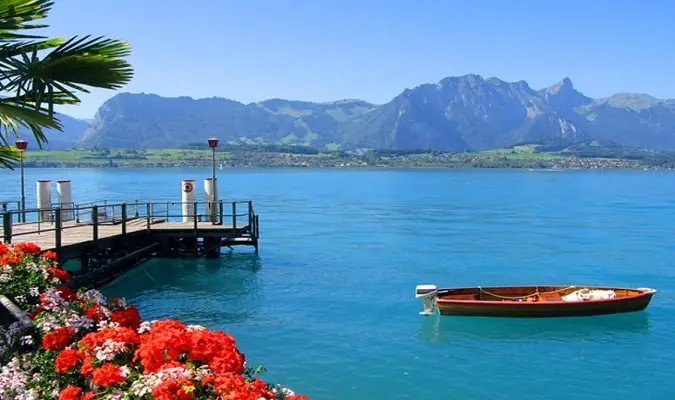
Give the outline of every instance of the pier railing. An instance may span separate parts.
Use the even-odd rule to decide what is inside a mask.
[[[20,200],[2,200],[4,201],[0,201],[0,210],[3,212],[11,210],[19,210],[21,204]]]
[[[68,235],[78,236],[78,240],[97,242],[104,235],[126,235],[132,232],[145,230],[150,231],[159,224],[168,223],[178,228],[193,229],[197,231],[202,224],[220,225],[224,227],[231,227],[233,235],[240,237],[249,237],[257,241],[259,236],[258,217],[255,212],[251,201],[226,201],[186,203],[162,201],[146,202],[136,200],[131,202],[123,202],[115,203],[106,201],[53,206],[47,209],[34,208],[23,210],[8,208],[1,209],[2,239],[7,244],[14,242],[35,240],[36,236],[51,242],[57,251],[62,247]],[[82,227],[91,227],[90,231]]]

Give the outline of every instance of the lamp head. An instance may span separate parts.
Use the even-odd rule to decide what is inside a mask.
[[[22,151],[26,149],[28,144],[27,141],[19,139],[17,141],[16,139],[15,145],[17,149]]]

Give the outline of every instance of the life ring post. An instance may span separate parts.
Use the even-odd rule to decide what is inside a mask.
[[[181,183],[181,193],[182,191],[181,206],[182,222],[193,222],[196,217],[195,212],[194,205],[196,201],[195,184],[195,179],[183,179]]]

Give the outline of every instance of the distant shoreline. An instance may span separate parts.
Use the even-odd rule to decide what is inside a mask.
[[[323,152],[313,149],[293,149],[288,147],[270,150],[259,150],[226,148],[216,152],[216,164],[218,168],[260,169],[267,168],[356,169],[364,168],[385,169],[502,169],[561,170],[595,170],[614,169],[637,170],[659,170],[675,168],[675,156],[664,155],[639,157],[622,157],[618,154],[608,153],[590,155],[555,152],[540,152],[530,146],[477,152],[460,152],[388,150],[351,152]],[[210,149],[165,149],[149,150],[127,149],[97,149],[93,150],[72,149],[68,150],[26,151],[24,166],[30,168],[212,168],[212,155]]]
[[[640,166],[630,167],[626,166],[590,167],[551,168],[545,167],[501,166],[496,167],[474,166],[453,166],[437,165],[415,166],[381,166],[375,165],[353,166],[313,166],[291,165],[267,165],[245,166],[231,165],[216,170],[241,169],[253,170],[258,169],[304,169],[345,170],[368,169],[388,170],[405,169],[417,169],[421,170],[428,169],[462,169],[485,170],[509,169],[514,170],[530,170],[534,172],[553,172],[576,171],[611,170],[648,170],[652,171],[671,170],[675,168],[649,167]],[[124,165],[111,166],[95,165],[65,165],[47,166],[35,165],[25,166],[26,169],[143,169],[198,169],[211,168],[211,165],[140,165],[126,164]]]

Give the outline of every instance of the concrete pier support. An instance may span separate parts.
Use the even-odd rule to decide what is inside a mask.
[[[182,213],[182,222],[193,222],[196,217],[195,214],[194,205],[196,201],[195,186],[195,179],[182,179]]]
[[[69,221],[74,219],[74,205],[72,201],[71,182],[70,180],[56,180],[57,198],[57,202],[61,210],[61,216],[62,222]]]
[[[216,203],[215,182],[212,178],[204,178],[204,200],[206,207],[206,213],[209,217],[209,219],[212,223],[216,223],[218,220],[218,207]]]
[[[51,208],[51,180],[38,180],[36,189],[37,201],[37,208],[41,210],[38,214],[39,222],[47,222],[50,220]]]

